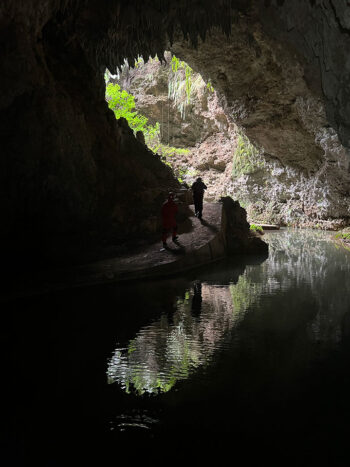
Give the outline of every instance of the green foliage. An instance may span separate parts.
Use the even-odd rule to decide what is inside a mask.
[[[153,152],[161,155],[163,160],[169,167],[173,168],[170,159],[176,155],[186,155],[190,152],[188,149],[178,148],[163,144],[160,141],[160,125],[158,121],[153,125],[148,125],[148,118],[138,113],[135,109],[135,98],[124,90],[121,90],[118,84],[109,83],[106,88],[106,98],[109,108],[113,110],[116,117],[118,119],[122,117],[126,119],[131,129],[135,132],[142,131],[144,135],[146,144]],[[175,175],[182,184],[183,181],[183,177],[186,171],[181,169],[174,170]]]
[[[250,224],[250,230],[255,231],[253,232],[257,232],[264,233],[263,228],[261,226],[254,224]]]
[[[335,238],[338,239],[350,240],[350,233],[348,233],[340,232],[335,235]]]
[[[214,92],[214,87],[212,85],[211,81],[209,80],[206,86],[206,87],[210,92]]]
[[[193,103],[196,94],[201,87],[205,87],[210,92],[214,92],[214,89],[210,81],[205,85],[202,78],[199,74],[194,73],[193,69],[185,62],[180,60],[173,54],[171,64],[171,68],[172,72],[169,77],[168,88],[168,97],[173,100],[184,120],[186,116],[186,111]]]
[[[138,68],[144,64],[144,61],[142,57],[138,56],[138,58],[139,59],[135,60],[134,65],[135,68]]]
[[[161,155],[164,162],[167,165],[174,171],[174,174],[180,183],[183,183],[183,179],[185,175],[188,175],[190,171],[186,169],[182,168],[175,168],[171,162],[171,159],[176,156],[186,155],[190,153],[190,150],[183,148],[178,148],[166,145],[159,142],[159,139],[154,146],[149,146],[152,151]]]
[[[118,119],[122,117],[126,119],[131,129],[135,132],[142,131],[146,137],[148,134],[153,135],[157,132],[157,127],[147,124],[148,118],[138,113],[135,109],[135,101],[133,96],[124,90],[121,90],[118,84],[109,83],[106,88],[106,97],[109,108],[113,110],[116,118]]]
[[[176,155],[185,155],[189,154],[190,150],[182,148],[178,148],[170,146],[163,144],[158,141],[155,146],[150,146],[150,149],[154,152],[159,154],[163,156],[163,160],[171,158]]]
[[[234,177],[238,177],[242,175],[247,174],[253,173],[259,169],[264,167],[265,163],[259,156],[259,152],[257,148],[250,142],[246,136],[239,132],[237,142],[237,147],[234,154],[233,159],[233,166],[232,173]]]
[[[179,182],[182,183],[184,182],[184,178],[187,174],[187,169],[183,168],[177,168],[179,169],[175,169],[174,172]]]

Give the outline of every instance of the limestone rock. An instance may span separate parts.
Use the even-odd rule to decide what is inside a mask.
[[[221,201],[223,205],[222,216],[222,222],[221,229],[223,233],[225,246],[226,251],[230,254],[245,253],[266,254],[268,251],[268,245],[258,237],[252,235],[250,231],[250,226],[246,218],[246,212],[240,205],[238,201],[234,201],[229,197],[223,197]]]
[[[97,2],[61,0],[29,0],[25,2],[3,0],[0,5],[1,43],[0,79],[2,92],[0,98],[1,145],[1,210],[4,221],[1,233],[2,256],[32,259],[31,264],[43,259],[63,257],[67,245],[73,255],[86,244],[98,245],[106,231],[113,242],[134,235],[142,235],[145,216],[156,216],[162,193],[178,183],[159,160],[151,155],[122,123],[117,123],[104,102],[104,71],[107,67],[114,73],[127,57],[132,64],[138,55],[162,57],[163,52],[174,42],[173,50],[214,85],[224,109],[243,128],[250,139],[270,157],[279,180],[286,178],[290,187],[277,195],[288,201],[277,207],[289,206],[288,198],[298,201],[295,208],[326,222],[333,217],[349,215],[349,156],[345,148],[350,148],[350,87],[348,51],[350,46],[348,8],[344,2],[332,0],[296,2],[269,0],[214,2],[209,0],[156,2],[141,0],[130,2],[101,0]],[[309,104],[320,109],[319,118],[313,111],[306,112]],[[299,170],[295,190],[293,170]],[[189,45],[200,45],[196,51]]]

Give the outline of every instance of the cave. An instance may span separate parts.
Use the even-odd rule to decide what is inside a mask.
[[[96,444],[96,462],[107,463],[109,442],[118,449],[131,440],[146,450],[160,439],[165,451],[181,429],[187,434],[185,445],[196,452],[202,444],[222,447],[234,439],[240,461],[249,450],[251,438],[261,450],[248,455],[297,464],[347,465],[346,424],[349,415],[347,366],[349,351],[348,285],[343,279],[349,270],[348,252],[337,245],[333,260],[321,260],[330,243],[329,230],[345,229],[350,224],[350,80],[349,76],[350,8],[346,0],[219,0],[96,1],[60,0],[16,2],[5,0],[0,4],[1,75],[2,90],[0,99],[2,212],[1,251],[6,278],[3,283],[5,309],[3,343],[14,359],[17,375],[7,397],[19,404],[11,413],[6,438],[13,465],[25,465],[40,450],[44,465],[64,465],[69,451],[88,457]],[[269,264],[257,257],[225,263],[214,280],[208,270],[149,285],[140,278],[133,283],[114,284],[109,270],[100,269],[106,286],[66,292],[62,268],[81,267],[124,251],[126,244],[159,237],[161,206],[169,191],[179,192],[181,184],[171,169],[136,137],[124,118],[117,120],[105,100],[105,70],[115,75],[126,61],[133,66],[140,56],[165,61],[168,50],[212,84],[224,116],[217,120],[237,127],[257,150],[266,170],[245,178],[239,187],[226,185],[220,195],[250,196],[251,220],[261,212],[260,198],[271,211],[271,218],[282,225],[317,228],[317,233],[284,231],[279,238],[272,235]],[[181,368],[166,361],[172,380],[141,374],[148,393],[133,383],[142,395],[133,409],[129,396],[129,353],[141,359],[151,352],[142,336],[159,332],[159,352],[165,355],[175,338],[182,364]],[[114,415],[108,434],[104,434],[105,401],[144,414],[127,420]],[[228,333],[234,334],[232,347],[217,347],[223,356],[215,370],[208,363],[216,352],[198,352],[199,340],[210,348],[225,340]],[[40,279],[40,294],[16,295],[16,282],[35,273]],[[239,428],[233,428],[223,415],[232,390],[244,408],[238,412]],[[105,361],[115,343],[114,328],[130,347],[114,350],[108,369],[111,386],[104,387]],[[77,374],[77,368],[87,369],[85,359],[93,375],[87,389]],[[185,323],[196,337],[190,346],[185,336],[174,333]],[[195,391],[186,384],[193,367],[204,377],[194,380]],[[163,408],[171,420],[163,430],[156,420]],[[248,229],[244,211],[236,201],[225,201],[239,210],[239,221]],[[220,399],[208,381],[229,387]],[[149,319],[154,324],[132,341],[135,325],[143,330]],[[114,382],[126,389],[113,403]],[[227,384],[219,368],[234,369]],[[181,400],[177,401],[172,388],[181,385]],[[190,445],[189,436],[197,428],[201,434]],[[48,290],[48,269],[56,288]],[[159,409],[150,393],[164,401]],[[218,160],[217,169],[223,173],[227,166]],[[344,386],[339,389],[336,378],[342,378]],[[21,356],[29,354],[31,367]],[[184,421],[186,409],[193,418]],[[328,390],[333,400],[324,401]],[[278,266],[287,280],[279,278]],[[61,443],[68,453],[58,452]],[[225,225],[232,225],[226,212]],[[271,293],[271,306],[265,301]]]
[[[190,186],[200,174],[209,186],[204,196],[209,203],[228,195],[237,200],[247,211],[249,221],[283,225],[337,229],[348,224],[346,189],[348,171],[346,149],[335,141],[335,135],[322,120],[322,106],[319,100],[307,92],[296,68],[283,76],[271,52],[276,47],[267,48],[256,57],[256,43],[246,37],[245,24],[239,23],[228,39],[218,30],[212,31],[211,37],[196,48],[177,43],[171,45],[174,52],[166,51],[161,62],[157,56],[146,61],[140,56],[131,67],[125,62],[116,76],[107,72],[107,86],[118,86],[133,96],[136,110],[153,126],[144,128],[147,146],[156,153],[172,168],[180,183]],[[184,61],[177,59],[176,52],[190,60],[202,60],[199,67],[209,75],[210,67],[231,67],[230,82],[220,94],[216,89],[220,84],[216,70],[212,71],[209,80],[205,80]],[[235,89],[234,100],[235,110],[228,102],[228,88]],[[312,114],[313,124],[305,122]],[[252,139],[259,141],[259,147],[251,143]],[[247,107],[247,94],[251,103]],[[314,120],[317,113],[319,120]]]
[[[154,223],[144,221],[154,217],[159,207],[159,196],[176,183],[164,168],[145,153],[122,122],[114,122],[103,98],[103,72],[107,68],[114,72],[127,58],[131,64],[139,55],[163,57],[164,51],[169,48],[213,84],[219,95],[223,106],[252,142],[263,148],[276,173],[283,172],[280,179],[298,188],[275,194],[276,198],[288,197],[292,200],[291,209],[322,220],[337,219],[344,225],[349,217],[348,163],[349,125],[347,109],[347,22],[346,9],[336,2],[307,2],[303,7],[271,2],[256,6],[254,2],[224,2],[219,8],[205,4],[189,11],[186,4],[175,7],[163,3],[137,8],[119,6],[118,2],[105,8],[91,2],[86,6],[80,4],[72,11],[69,2],[34,14],[29,4],[26,9],[5,3],[2,8],[3,26],[3,81],[2,110],[3,212],[6,219],[1,238],[4,258],[26,255],[30,259],[57,262],[63,257],[77,256],[79,250],[89,249],[103,237],[112,236],[116,241],[154,228]],[[297,199],[301,190],[305,193],[305,199]],[[299,22],[300,8],[305,19]]]

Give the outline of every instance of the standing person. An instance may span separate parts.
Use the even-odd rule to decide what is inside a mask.
[[[195,215],[200,219],[202,219],[203,201],[204,194],[204,190],[208,188],[207,187],[203,182],[201,178],[202,177],[198,177],[196,181],[196,182],[193,183],[191,188],[193,193],[194,204],[195,208]]]
[[[168,200],[163,204],[161,213],[162,215],[162,224],[163,228],[162,237],[163,247],[167,246],[166,240],[170,231],[172,232],[172,239],[175,243],[178,240],[177,231],[176,215],[178,211],[178,206],[174,201],[174,197],[175,197],[174,193],[170,192],[168,196]]]

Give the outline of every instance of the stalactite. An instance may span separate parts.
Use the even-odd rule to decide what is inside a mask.
[[[198,43],[198,37],[205,42],[206,35],[212,26],[219,27],[228,35],[233,14],[235,1],[210,2],[206,0],[194,4],[190,1],[179,2],[174,0],[146,1],[137,0],[131,4],[126,4],[119,0],[113,2],[102,0],[95,6],[96,16],[91,11],[91,3],[86,1],[76,2],[80,7],[80,16],[84,17],[83,11],[89,10],[88,22],[81,21],[79,40],[81,45],[99,66],[105,66],[111,69],[116,69],[126,57],[130,64],[140,55],[145,57],[149,55],[162,55],[167,41],[173,42],[174,32],[180,29],[185,39],[189,39],[195,48]],[[67,0],[61,3],[62,12],[66,11],[67,6],[71,0]],[[94,27],[90,27],[92,22]]]

